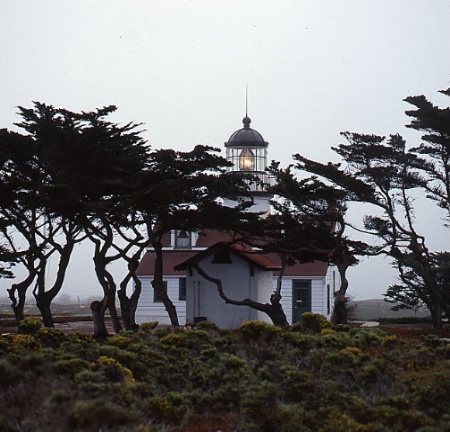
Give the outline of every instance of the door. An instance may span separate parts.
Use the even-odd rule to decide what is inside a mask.
[[[306,312],[311,312],[311,280],[292,280],[293,284],[292,288],[293,290],[292,296],[293,300],[293,316],[292,323],[301,322],[302,318],[302,314]]]

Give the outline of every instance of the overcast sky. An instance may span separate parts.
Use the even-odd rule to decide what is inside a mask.
[[[269,143],[269,158],[289,165],[295,152],[323,162],[339,160],[330,149],[342,142],[339,132],[346,131],[384,135],[397,132],[405,136],[410,146],[419,144],[420,134],[403,127],[409,121],[403,112],[410,107],[402,100],[407,96],[424,94],[439,106],[449,105],[447,99],[436,91],[450,87],[450,0],[299,0],[295,1],[133,0],[0,0],[0,127],[14,129],[13,123],[19,121],[17,106],[31,107],[33,100],[76,111],[86,111],[112,104],[120,107],[111,120],[121,123],[132,121],[145,124],[144,137],[153,148],[190,149],[198,143],[223,148],[223,144],[235,130],[240,128],[245,111],[245,89],[248,84],[248,111],[253,126]],[[358,299],[378,298],[395,279],[388,261],[371,260],[350,271],[350,294]],[[86,261],[77,256],[72,266],[65,292],[86,294],[93,287],[100,292]],[[448,232],[440,230],[436,208],[430,205],[420,207],[434,248],[448,250]]]

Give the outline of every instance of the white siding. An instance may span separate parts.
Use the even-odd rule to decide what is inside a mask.
[[[180,324],[184,325],[187,321],[192,323],[194,316],[205,316],[214,322],[212,315],[221,316],[220,323],[229,326],[233,323],[247,319],[258,319],[269,322],[270,320],[266,314],[253,310],[249,307],[228,305],[218,296],[216,287],[197,275],[197,279],[187,277],[187,290],[188,302],[191,306],[191,311],[186,312],[186,301],[179,301],[179,277],[165,277],[168,287],[168,294],[176,308]],[[272,277],[272,286],[269,287],[267,283],[269,272],[256,272],[252,279],[248,274],[248,264],[246,263],[240,266],[224,264],[225,268],[234,269],[226,272],[227,277],[222,280],[226,294],[231,298],[241,300],[247,296],[264,303],[270,301],[270,294],[276,289],[277,277]],[[330,302],[333,303],[333,285],[332,266],[325,277],[284,277],[282,283],[282,305],[288,321],[292,324],[293,315],[292,304],[292,280],[300,279],[311,280],[311,306],[312,312],[319,313],[329,317],[328,310],[328,284],[330,288]],[[140,277],[142,284],[142,290],[136,314],[137,323],[157,320],[162,324],[170,324],[170,320],[162,302],[154,302],[154,293],[151,283],[152,277]],[[202,289],[201,300],[201,309],[193,311],[198,305],[198,297],[194,297],[194,290],[198,281]],[[242,286],[250,287],[250,291],[242,292]],[[236,273],[242,272],[245,268],[245,275],[236,276]],[[214,265],[210,270],[213,277]],[[235,265],[237,256],[233,258]],[[257,295],[255,290],[258,285]],[[236,288],[231,290],[230,286]],[[206,287],[208,291],[203,291]],[[204,305],[209,305],[205,309]]]
[[[281,292],[282,298],[281,302],[288,321],[291,325],[293,320],[292,290],[293,280],[311,280],[311,312],[322,314],[328,317],[327,310],[327,289],[324,278],[310,277],[283,277]],[[273,277],[273,288],[275,291],[277,284],[277,278]]]
[[[223,328],[230,328],[237,327],[243,320],[258,319],[271,322],[268,316],[257,311],[247,306],[236,306],[228,304],[219,296],[216,285],[207,281],[193,271],[192,277],[187,277],[187,322],[193,322],[196,317],[203,317]],[[202,268],[213,277],[220,277],[225,294],[233,300],[242,300],[249,297],[255,301],[268,302],[272,291],[271,281],[273,273],[254,268],[254,275],[251,276],[249,262],[233,254],[231,263],[213,263],[210,256],[201,261]]]
[[[154,291],[151,284],[152,278],[150,277],[140,277],[142,284],[142,289],[136,313],[136,320],[138,324],[151,321],[158,321],[162,324],[171,324],[168,314],[162,302],[154,302]],[[177,312],[180,325],[184,325],[186,321],[186,301],[179,301],[179,277],[165,277],[163,281],[167,281],[167,292],[175,307]]]

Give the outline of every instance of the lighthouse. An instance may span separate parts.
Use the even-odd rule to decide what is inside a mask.
[[[249,174],[258,178],[262,182],[251,182],[249,185],[254,204],[250,211],[263,212],[269,215],[270,209],[270,201],[274,195],[267,191],[267,187],[272,184],[273,179],[266,170],[267,166],[267,149],[269,144],[258,131],[250,127],[251,123],[251,119],[246,115],[243,119],[243,127],[233,133],[225,144],[227,161],[232,164],[229,169],[230,172],[244,174]],[[231,205],[231,202],[226,204]]]

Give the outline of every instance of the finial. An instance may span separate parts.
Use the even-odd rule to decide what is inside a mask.
[[[248,84],[246,84],[246,95],[245,112],[245,116],[243,120],[243,122],[244,128],[249,128],[250,126],[251,120],[248,116]]]
[[[245,117],[248,117],[248,113],[247,115],[248,109],[247,111],[248,107],[248,84],[246,84],[246,102],[245,109],[246,107],[245,113]]]

